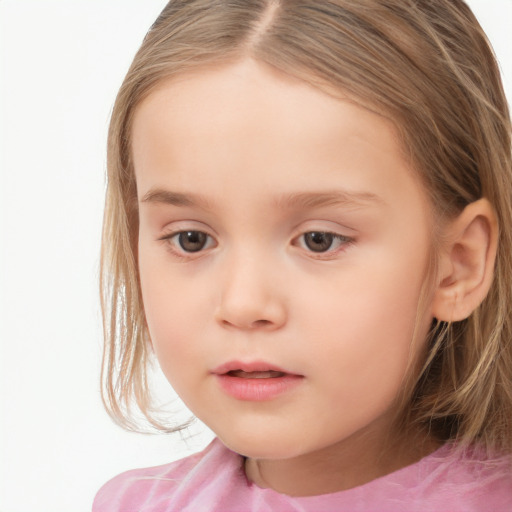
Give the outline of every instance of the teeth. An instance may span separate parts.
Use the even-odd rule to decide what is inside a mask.
[[[246,372],[241,370],[229,371],[228,375],[241,378],[254,379],[261,379],[274,378],[281,377],[285,375],[283,372],[273,371],[274,370],[262,371]]]

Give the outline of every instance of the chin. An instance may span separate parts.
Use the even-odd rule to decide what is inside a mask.
[[[307,447],[302,447],[297,441],[289,436],[270,436],[263,433],[245,431],[238,434],[231,432],[225,436],[219,434],[218,437],[229,449],[243,456],[253,459],[289,459],[300,455],[307,451]]]

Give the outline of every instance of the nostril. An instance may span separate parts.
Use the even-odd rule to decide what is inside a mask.
[[[226,326],[239,327],[245,328],[250,330],[255,329],[264,328],[273,325],[273,322],[269,320],[263,319],[250,322],[244,325],[242,322],[232,322],[224,318],[221,323]]]
[[[259,327],[263,327],[271,324],[272,322],[268,320],[264,319],[260,319],[262,320],[257,320],[253,322],[252,326],[255,328]]]

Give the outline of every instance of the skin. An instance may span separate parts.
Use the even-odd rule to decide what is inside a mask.
[[[137,108],[133,129],[133,154],[140,209],[139,260],[142,294],[151,341],[165,376],[193,413],[207,424],[229,448],[247,457],[246,474],[255,484],[292,495],[315,495],[357,486],[409,464],[432,450],[435,446],[419,434],[414,440],[401,437],[401,450],[392,450],[383,457],[383,447],[395,441],[391,424],[407,368],[422,355],[423,342],[412,344],[417,309],[431,246],[430,207],[415,173],[402,154],[391,122],[347,100],[336,98],[251,59],[234,64],[205,68],[161,84]],[[273,399],[259,402],[235,399],[221,388],[213,369],[229,361],[265,361],[302,377],[297,387]],[[198,231],[208,235],[204,249],[192,253],[182,249],[177,232]],[[330,232],[338,236],[328,250],[316,253],[306,243],[305,232]],[[428,313],[419,323],[420,340],[424,338],[433,316]]]

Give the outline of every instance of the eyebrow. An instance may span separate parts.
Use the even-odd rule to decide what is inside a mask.
[[[204,209],[211,209],[211,203],[205,196],[194,194],[188,194],[157,188],[148,191],[142,198],[140,202],[155,204],[164,204],[181,207],[187,207],[198,206]]]
[[[278,206],[290,208],[299,208],[310,209],[322,207],[337,206],[364,206],[372,204],[384,204],[384,200],[377,195],[369,192],[338,190],[339,191],[317,192],[305,192],[288,194],[279,198],[277,202]]]
[[[373,204],[384,204],[384,200],[375,194],[368,192],[361,192],[338,190],[339,191],[315,192],[305,192],[285,194],[277,198],[275,203],[278,208],[297,209],[310,209],[333,206],[363,206]],[[157,188],[149,190],[142,198],[140,202],[154,204],[163,204],[180,207],[199,207],[206,210],[212,208],[212,202],[202,195],[198,194],[189,194]]]

